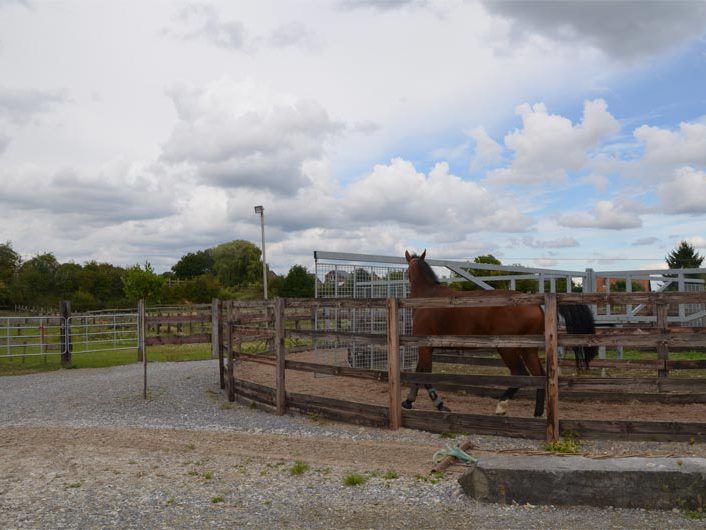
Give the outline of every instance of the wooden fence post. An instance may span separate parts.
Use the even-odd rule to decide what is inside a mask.
[[[388,363],[389,408],[389,425],[390,429],[395,430],[399,429],[402,424],[400,367],[400,350],[399,327],[399,303],[397,299],[389,298],[387,301],[387,341]]]
[[[145,333],[145,329],[144,325],[145,321],[145,301],[142,299],[138,300],[137,313],[137,338],[138,342],[137,353],[137,362],[143,362],[144,354]]]
[[[60,314],[61,318],[60,331],[62,353],[61,356],[61,363],[64,368],[71,364],[71,341],[70,324],[69,320],[71,315],[71,303],[68,301],[60,301]]]
[[[559,437],[559,420],[558,407],[559,403],[558,388],[558,361],[557,328],[558,324],[557,313],[557,298],[555,293],[545,293],[545,349],[547,380],[547,403],[546,407],[547,421],[546,441],[556,441]]]
[[[137,323],[138,331],[138,361],[143,362],[143,398],[147,400],[147,364],[146,341],[145,316],[146,314],[145,301],[142,299],[138,301],[138,319]]]
[[[220,337],[219,328],[221,305],[220,300],[213,298],[211,305],[211,350],[212,358],[214,359],[218,358],[218,346],[220,342]]]
[[[286,410],[285,364],[285,356],[286,352],[285,343],[285,300],[277,296],[274,302],[274,344],[276,359],[276,415],[283,415]]]
[[[228,303],[226,314],[226,330],[227,356],[227,384],[226,384],[229,402],[235,402],[235,384],[234,363],[233,340],[233,334],[232,307],[232,303]]]
[[[224,321],[223,314],[223,301],[214,298],[215,306],[215,310],[212,315],[213,318],[214,314],[216,319],[212,318],[212,349],[215,343],[215,352],[218,359],[219,367],[219,380],[221,389],[225,389],[225,372],[224,359],[223,336]]]
[[[662,335],[666,335],[668,332],[668,323],[667,318],[669,305],[657,299],[655,303],[656,327]],[[664,378],[668,377],[667,361],[669,356],[669,351],[666,341],[659,340],[657,344],[657,352],[658,360],[661,361],[661,366],[658,370],[658,378]]]

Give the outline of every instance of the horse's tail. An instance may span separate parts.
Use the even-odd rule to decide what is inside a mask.
[[[566,328],[568,333],[577,334],[595,334],[595,323],[592,311],[586,304],[560,304],[558,308],[560,315],[565,319]],[[597,355],[599,349],[595,346],[579,347],[574,347],[577,369],[585,368],[588,369],[590,361]]]

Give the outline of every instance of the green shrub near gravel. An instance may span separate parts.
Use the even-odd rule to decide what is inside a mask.
[[[365,484],[369,479],[369,477],[359,474],[353,473],[344,477],[343,481],[344,485],[349,486],[356,486]]]

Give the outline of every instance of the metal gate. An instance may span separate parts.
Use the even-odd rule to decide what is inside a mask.
[[[67,353],[78,354],[93,352],[103,352],[138,349],[138,313],[101,313],[95,314],[74,315],[67,318],[59,316],[40,316],[0,317],[0,358],[19,358],[58,355]]]

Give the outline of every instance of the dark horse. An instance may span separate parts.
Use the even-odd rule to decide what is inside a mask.
[[[541,305],[416,309],[413,318],[413,336],[435,335],[544,335],[544,315]],[[408,276],[411,288],[410,297],[489,297],[508,294],[513,291],[492,290],[480,291],[456,291],[440,284],[436,274],[425,260],[426,250],[420,255],[405,253],[408,264]],[[546,375],[539,358],[537,348],[498,348],[499,354],[513,375]],[[592,312],[586,305],[568,305],[561,304],[558,309],[566,324],[568,333],[594,333],[595,327]],[[432,347],[420,347],[416,372],[432,372]],[[586,368],[597,352],[597,347],[574,348],[578,369]],[[506,414],[509,401],[519,389],[509,387],[500,398],[496,411],[500,415]],[[544,413],[545,388],[537,389],[534,415],[538,417]],[[424,385],[438,410],[449,411],[433,387]],[[410,409],[417,396],[419,385],[413,384],[402,407]]]

